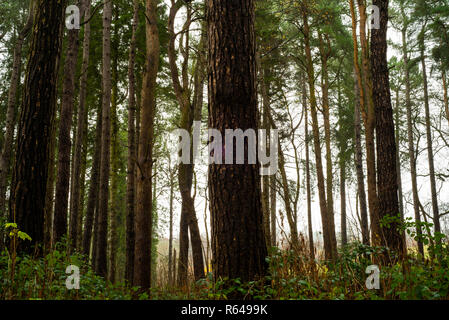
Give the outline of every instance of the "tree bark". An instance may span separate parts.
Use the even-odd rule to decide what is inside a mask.
[[[376,132],[377,166],[378,220],[370,222],[373,224],[379,224],[373,230],[380,229],[379,233],[374,232],[373,236],[375,244],[379,240],[382,245],[386,246],[395,251],[400,255],[404,254],[404,242],[400,232],[397,229],[399,223],[393,222],[388,227],[381,227],[380,220],[387,216],[398,216],[399,212],[397,176],[396,167],[396,147],[393,115],[390,92],[389,77],[387,58],[387,41],[386,41],[388,18],[388,0],[374,0],[373,4],[378,6],[380,10],[380,28],[372,30],[370,49],[371,49],[371,71],[373,87],[373,99],[376,117]]]
[[[67,235],[67,218],[70,182],[70,171],[72,144],[72,139],[71,135],[74,101],[76,64],[78,60],[79,38],[79,29],[68,30],[66,58],[64,66],[64,74],[61,111],[59,125],[58,150],[57,172],[56,181],[56,199],[54,213],[54,234],[53,239],[55,243],[61,241],[63,237]],[[75,224],[71,226],[72,230],[76,233],[77,225],[77,220],[70,220]],[[84,6],[81,2],[80,16],[83,16]],[[75,244],[70,242],[69,246],[73,248]]]
[[[153,221],[152,216],[152,178],[153,156],[154,132],[154,122],[156,107],[156,81],[159,65],[159,55],[160,51],[159,34],[157,23],[157,1],[153,0],[146,0],[146,60],[144,76],[142,88],[142,107],[137,167],[137,200],[135,216],[135,248],[134,271],[134,285],[139,286],[143,289],[148,289],[151,285],[151,266],[152,230]]]
[[[102,68],[103,72],[102,77],[102,85],[103,89],[102,96],[102,122],[100,175],[99,192],[97,241],[94,245],[96,246],[95,272],[101,276],[106,277],[108,272],[107,263],[107,246],[108,224],[109,177],[110,173],[110,159],[111,121],[110,117],[111,113],[111,33],[111,25],[113,4],[108,0],[104,0],[103,15],[103,45]]]
[[[428,85],[425,55],[424,30],[424,26],[419,37],[420,44],[420,57],[422,70],[423,82],[424,95],[425,113],[426,135],[427,141],[427,148],[429,167],[431,194],[433,217],[434,229],[434,233],[441,232],[439,216],[438,200],[437,196],[434,163],[433,145],[431,128],[430,109],[429,102]]]
[[[85,141],[85,135],[87,128],[87,123],[86,119],[88,111],[86,109],[87,87],[89,61],[90,47],[90,37],[91,29],[90,22],[87,22],[84,28],[83,50],[83,54],[81,70],[79,101],[77,121],[77,127],[75,141],[74,160],[72,178],[72,189],[70,203],[70,222],[69,235],[70,243],[76,245],[82,236],[79,232],[80,226],[78,222],[83,210],[83,206],[81,204],[84,195],[81,191],[84,181],[83,166],[85,167],[83,158],[85,157],[87,150],[83,150],[83,145]],[[84,17],[90,17],[91,4],[91,0],[86,0]]]
[[[224,136],[225,129],[257,130],[257,101],[254,18],[254,0],[229,1],[225,0],[206,0],[208,29],[209,111],[209,127],[216,129]],[[259,166],[250,164],[237,165],[211,164],[209,168],[209,187],[212,229],[213,270],[215,279],[224,278],[239,278],[244,282],[264,276],[267,270],[265,259],[267,254],[263,224],[263,214],[261,206],[261,191]]]
[[[370,242],[370,238],[368,222],[368,216],[366,200],[365,186],[364,179],[363,162],[363,158],[361,140],[361,129],[360,106],[361,99],[363,99],[363,94],[361,93],[359,88],[356,74],[354,71],[355,83],[354,91],[355,93],[355,115],[354,119],[355,141],[355,155],[354,159],[355,163],[357,179],[358,196],[360,205],[361,226],[362,238],[362,243],[368,246]]]
[[[139,20],[139,0],[134,0],[133,7],[132,36],[130,46],[128,68],[129,95],[128,98],[128,149],[127,172],[127,193],[126,197],[127,201],[126,230],[126,251],[125,274],[125,279],[131,287],[133,284],[134,255],[135,233],[134,229],[135,207],[135,172],[136,168],[135,164],[136,158],[136,96],[135,65],[136,53],[137,31]]]
[[[315,85],[314,83],[315,79],[310,42],[310,27],[309,27],[307,14],[304,12],[302,17],[303,23],[304,41],[306,57],[307,79],[308,77],[309,93],[311,110],[314,148],[318,182],[319,200],[323,231],[323,237],[325,256],[326,260],[335,260],[337,255],[336,249],[333,245],[334,241],[331,239],[335,238],[335,230],[331,231],[327,207],[325,186],[323,170],[322,157],[317,110],[317,102],[315,92]]]
[[[44,237],[44,219],[48,173],[49,165],[48,166],[52,127],[56,111],[56,87],[64,17],[63,13],[65,8],[66,1],[52,1],[38,0],[36,4],[37,11],[35,16],[33,31],[28,60],[21,113],[19,120],[16,156],[11,187],[10,208],[10,219],[16,222],[21,230],[29,235],[33,239],[22,243],[23,251],[32,254],[37,245],[43,243]]]
[[[16,103],[17,97],[17,91],[21,74],[22,56],[22,48],[26,38],[29,34],[33,25],[33,19],[35,8],[33,0],[30,3],[28,18],[25,24],[19,34],[14,48],[12,69],[9,92],[8,93],[7,111],[6,118],[6,125],[4,137],[4,142],[0,157],[0,218],[6,214],[6,197],[7,179],[10,173],[11,157],[15,124]],[[3,241],[3,236],[0,239],[0,246]]]

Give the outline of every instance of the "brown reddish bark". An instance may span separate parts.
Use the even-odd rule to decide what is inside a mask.
[[[21,230],[27,233],[33,239],[22,243],[22,250],[28,253],[33,253],[35,246],[44,242],[44,219],[48,173],[49,165],[48,165],[52,131],[56,110],[56,89],[64,16],[66,1],[53,1],[37,0],[36,5],[37,10],[35,17],[26,73],[22,106],[19,120],[16,156],[11,187],[10,208],[10,219],[16,222]]]
[[[207,0],[206,4],[208,31],[209,119],[209,127],[216,129],[224,136],[226,129],[257,129],[257,103],[254,16],[254,0],[229,1],[225,0]],[[240,278],[243,282],[266,275],[267,267],[265,260],[267,253],[263,224],[263,215],[261,207],[260,173],[258,165],[247,164],[239,165],[213,164],[209,166],[209,186],[212,232],[213,269],[215,278]]]
[[[152,178],[153,156],[154,132],[154,120],[156,107],[155,102],[155,97],[156,81],[159,65],[159,55],[160,51],[159,34],[157,23],[157,1],[153,0],[146,0],[146,60],[142,90],[141,119],[138,156],[137,165],[137,199],[135,217],[135,248],[134,271],[134,285],[139,286],[143,289],[148,289],[151,285],[151,265],[152,229],[153,225],[152,210],[153,206],[152,199]]]
[[[79,222],[82,215],[83,206],[81,206],[82,198],[84,196],[80,189],[84,189],[84,176],[85,164],[83,169],[83,159],[86,154],[86,150],[83,150],[83,145],[85,141],[85,135],[87,128],[87,123],[86,119],[87,115],[86,105],[88,73],[90,46],[90,22],[87,22],[84,28],[83,50],[83,54],[81,70],[79,100],[74,154],[73,163],[72,183],[70,205],[70,217],[69,238],[72,245],[76,245],[82,236],[79,230],[81,226]],[[91,0],[86,0],[85,5],[85,16],[90,17]]]
[[[132,34],[130,46],[128,68],[129,95],[128,98],[128,149],[127,172],[127,193],[126,198],[127,203],[126,224],[126,251],[125,274],[125,281],[126,279],[131,287],[133,283],[134,255],[134,249],[135,235],[134,228],[135,206],[135,177],[136,145],[136,91],[136,85],[134,68],[135,68],[136,45],[137,37],[137,29],[139,21],[139,17],[138,13],[139,7],[139,0],[134,0],[133,9]]]
[[[75,81],[76,65],[78,56],[79,42],[79,29],[68,30],[68,42],[66,54],[66,59],[64,63],[64,74],[61,110],[59,124],[58,149],[57,174],[56,179],[56,197],[54,212],[53,240],[55,243],[61,241],[62,237],[67,236],[67,218],[69,191],[71,155],[72,147],[71,135],[74,101]],[[77,221],[73,220],[73,226],[76,233]],[[83,5],[81,5],[80,12],[81,17],[83,14]],[[70,243],[70,247],[74,247],[75,243]]]
[[[387,58],[387,41],[386,41],[388,18],[388,0],[374,0],[373,4],[378,6],[380,10],[380,28],[372,30],[370,49],[371,49],[371,71],[373,87],[373,99],[376,117],[376,130],[377,168],[378,220],[370,222],[373,224],[380,224],[380,220],[387,216],[398,216],[399,212],[396,158],[396,147],[393,115],[390,92],[388,67]],[[374,233],[373,237],[377,239],[381,244],[394,250],[401,255],[404,253],[404,242],[400,231],[397,230],[398,224],[394,222],[387,227],[376,226],[375,230],[379,229],[381,233]]]
[[[111,35],[112,3],[108,0],[104,0],[103,13],[103,30],[102,79],[102,114],[101,155],[98,209],[97,242],[93,244],[96,246],[96,257],[94,265],[96,273],[106,278],[108,272],[107,263],[107,246],[108,224],[109,177],[110,173],[110,141],[111,123],[110,119],[111,109],[111,90],[112,86],[111,81]]]

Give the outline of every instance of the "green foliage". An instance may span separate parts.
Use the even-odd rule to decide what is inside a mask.
[[[47,254],[43,257],[35,259],[27,255],[23,256],[17,256],[15,263],[15,272],[12,279],[11,274],[12,261],[10,253],[6,250],[0,254],[0,300],[9,299],[29,300],[42,299],[49,299],[58,300],[62,299],[99,300],[123,300],[137,298],[137,288],[128,288],[121,284],[113,285],[105,281],[102,277],[95,275],[93,269],[85,262],[85,257],[79,254],[67,255],[67,251],[64,245],[58,244],[56,249]],[[69,274],[66,274],[66,268],[70,265],[74,265],[80,268],[80,290],[68,290],[66,287],[66,280]]]

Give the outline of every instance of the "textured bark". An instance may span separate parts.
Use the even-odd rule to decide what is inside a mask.
[[[64,64],[64,73],[61,111],[59,125],[58,150],[57,172],[56,181],[56,199],[54,213],[54,232],[53,239],[55,243],[61,241],[62,237],[67,236],[67,218],[70,181],[70,171],[72,144],[72,139],[71,134],[74,103],[76,63],[77,65],[79,44],[79,29],[68,30],[68,35],[66,57]],[[76,233],[77,225],[77,220],[69,221],[74,224],[72,227]],[[80,13],[82,17],[83,7],[81,4]],[[74,247],[75,243],[70,243],[70,247]]]
[[[34,7],[34,1],[30,1],[30,5],[28,19],[19,34],[14,48],[12,70],[9,90],[8,95],[6,122],[3,147],[0,156],[0,217],[6,215],[6,197],[7,179],[10,173],[10,169],[11,155],[15,124],[16,105],[17,95],[17,91],[21,74],[22,56],[22,49],[25,39],[29,34],[33,25]],[[0,237],[0,247],[3,242],[3,237]]]
[[[84,187],[83,163],[86,163],[83,160],[86,154],[86,150],[82,147],[85,141],[85,135],[87,128],[87,112],[86,107],[87,87],[90,45],[90,35],[91,31],[90,22],[87,22],[84,28],[83,50],[83,54],[81,70],[79,100],[77,120],[77,127],[75,141],[75,145],[73,165],[72,182],[70,205],[70,218],[69,237],[71,245],[76,245],[79,241],[81,237],[79,230],[81,226],[79,222],[82,215],[83,207],[81,204],[84,195],[81,191]],[[90,17],[91,0],[85,0],[85,16]]]
[[[396,147],[393,115],[390,92],[388,67],[387,58],[387,43],[386,39],[388,19],[388,0],[374,0],[373,4],[378,6],[380,10],[380,28],[372,30],[371,42],[370,46],[371,52],[371,69],[373,88],[373,100],[376,112],[376,134],[377,164],[378,220],[370,222],[373,224],[380,224],[380,220],[386,216],[396,216],[399,214],[398,191],[396,165]],[[404,242],[400,232],[397,230],[398,224],[394,222],[387,227],[376,226],[373,230],[381,229],[379,233],[373,232],[374,243],[379,240],[382,245],[386,246],[395,251],[400,255],[404,253]]]
[[[107,246],[108,224],[108,211],[109,189],[110,161],[110,142],[111,120],[110,122],[111,106],[111,34],[112,4],[109,0],[105,0],[103,11],[103,38],[102,75],[102,134],[100,175],[99,192],[97,242],[93,244],[96,246],[95,272],[99,275],[106,277],[108,272],[107,263]]]
[[[341,160],[340,163],[340,200],[341,208],[340,206],[341,216],[341,242],[342,246],[346,245],[348,241],[347,234],[347,227],[346,204],[346,164],[345,160]]]
[[[139,19],[138,11],[139,9],[139,0],[134,0],[132,28],[132,36],[130,46],[128,68],[128,81],[129,85],[128,108],[128,149],[127,172],[127,193],[126,198],[127,203],[126,224],[126,251],[125,274],[125,281],[126,279],[131,287],[133,283],[134,255],[134,248],[135,236],[134,227],[135,205],[135,177],[136,145],[136,113],[136,98],[135,63],[136,52],[137,30]]]
[[[206,0],[208,29],[209,113],[209,127],[216,129],[224,136],[226,129],[257,129],[257,99],[254,22],[254,0],[229,1],[225,0]],[[239,165],[213,164],[209,167],[209,186],[212,232],[213,271],[215,279],[224,278],[240,278],[243,282],[266,275],[267,267],[265,260],[267,253],[263,224],[263,215],[261,205],[261,192],[259,166],[248,164]]]
[[[91,249],[92,237],[92,231],[94,223],[94,219],[97,214],[97,208],[99,188],[99,183],[101,155],[101,144],[102,122],[102,106],[100,102],[99,104],[97,114],[96,127],[96,131],[94,151],[91,173],[90,183],[89,188],[84,231],[83,236],[82,249],[82,253],[88,257],[89,257]],[[92,254],[92,262],[94,260]],[[95,222],[95,226],[97,225]],[[95,244],[95,240],[93,243]]]
[[[432,208],[433,214],[434,232],[441,232],[439,216],[438,200],[437,196],[434,164],[434,160],[432,136],[431,128],[430,109],[429,102],[428,85],[425,55],[424,30],[423,28],[420,35],[420,57],[422,70],[423,82],[424,95],[425,115],[426,133],[427,143],[427,150],[429,166],[430,185],[431,191]]]
[[[277,196],[277,190],[276,175],[272,175],[270,179],[270,225],[271,243],[271,247],[276,247],[277,245],[277,237],[276,218],[276,212],[277,206],[276,208]]]
[[[322,65],[321,75],[322,73],[322,109],[324,125],[326,156],[326,177],[327,211],[329,227],[329,231],[331,238],[332,250],[336,252],[337,250],[337,243],[335,233],[333,190],[333,170],[332,157],[331,144],[329,100],[329,89],[328,60],[332,53],[330,41],[326,34],[324,41],[323,36],[320,32],[319,36],[321,61]]]
[[[175,174],[174,170],[171,166],[171,162],[169,158],[169,184],[170,188],[169,195],[169,241],[168,272],[168,285],[173,287],[174,283],[173,270],[174,270],[173,255],[173,223],[174,207],[173,209],[174,201]]]
[[[376,172],[375,136],[375,108],[373,103],[372,80],[369,64],[368,49],[365,26],[366,24],[366,8],[364,0],[357,0],[360,16],[360,34],[362,69],[360,68],[358,60],[358,45],[356,33],[357,25],[357,18],[355,12],[353,0],[349,0],[352,20],[352,29],[354,49],[354,63],[357,79],[357,83],[360,93],[360,110],[365,127],[366,158],[368,191],[368,201],[370,218],[371,222],[370,227],[372,244],[377,245],[381,244],[373,236],[380,233],[380,229],[378,210],[378,204],[376,180]]]
[[[397,148],[396,149],[396,165],[397,173],[398,193],[399,209],[400,217],[401,221],[404,221],[404,214],[405,216],[404,210],[403,199],[402,178],[401,171],[400,146],[400,128],[399,124],[400,120],[399,105],[399,87],[396,91],[396,99],[395,122],[395,140]],[[401,233],[404,244],[404,249],[405,251],[406,241],[405,229]]]
[[[356,75],[354,71],[355,81],[355,85],[354,89],[355,97],[355,114],[354,119],[355,141],[355,155],[354,159],[356,171],[357,181],[358,198],[360,205],[360,220],[362,236],[362,243],[369,245],[370,241],[370,238],[368,222],[368,216],[366,198],[364,178],[363,163],[363,158],[361,140],[361,125],[360,110],[361,100],[363,96],[360,91]]]
[[[115,283],[116,275],[116,262],[118,242],[117,221],[120,209],[119,196],[119,178],[118,176],[120,168],[119,122],[117,110],[118,106],[118,51],[119,42],[118,25],[117,22],[114,26],[114,33],[112,43],[112,85],[111,108],[111,156],[110,160],[111,166],[110,177],[111,175],[110,192],[109,229],[109,240],[108,244],[109,250],[109,267],[108,278],[111,283]],[[118,9],[115,7],[114,14],[114,20],[118,22]]]
[[[137,202],[135,216],[135,248],[134,271],[134,285],[139,286],[144,289],[150,288],[151,284],[151,259],[152,237],[151,231],[153,223],[152,214],[153,203],[152,202],[152,176],[154,135],[155,99],[156,79],[159,66],[159,55],[160,51],[159,34],[157,23],[157,1],[153,0],[147,0],[146,3],[146,60],[142,90],[142,108],[137,166]]]
[[[187,284],[188,256],[189,240],[187,232],[190,231],[190,237],[192,248],[195,281],[204,277],[204,265],[201,238],[195,211],[194,201],[191,195],[193,173],[194,169],[193,160],[189,164],[180,163],[178,171],[178,178],[180,191],[182,200],[181,205],[180,247],[178,266],[178,284],[181,286]],[[174,24],[177,13],[181,6],[181,1],[172,1],[168,23],[168,27],[170,38],[168,49],[168,55],[172,81],[176,97],[180,106],[181,116],[180,128],[187,130],[192,136],[192,127],[195,114],[195,105],[191,101],[189,85],[188,69],[189,55],[189,30],[191,22],[191,9],[187,7],[187,18],[183,28],[186,32],[181,39],[180,44],[180,48],[183,58],[181,73],[181,77],[176,63],[175,44],[176,37],[174,29]],[[197,91],[199,88],[198,79],[196,79]],[[196,72],[199,72],[200,68],[196,68]]]
[[[66,1],[53,1],[37,0],[36,5],[37,10],[34,20],[34,24],[26,74],[21,112],[19,120],[16,156],[11,187],[10,208],[10,219],[16,222],[21,230],[27,233],[33,239],[22,243],[22,248],[25,252],[32,253],[37,244],[43,243],[44,237],[44,218],[48,172],[48,166],[51,136],[56,110],[56,87],[64,17],[63,13],[65,8]]]
[[[313,261],[315,257],[315,252],[313,232],[312,218],[311,197],[310,164],[310,159],[309,146],[310,142],[309,129],[309,122],[307,100],[307,90],[305,80],[302,86],[302,94],[303,106],[305,114],[305,154],[306,178],[307,205],[308,234],[309,242],[309,251],[310,257]]]
[[[304,13],[302,18],[303,22],[305,52],[306,54],[307,82],[308,82],[311,111],[312,121],[313,137],[318,183],[319,200],[323,231],[323,237],[325,256],[326,260],[332,260],[336,258],[337,254],[336,249],[333,245],[333,239],[335,236],[335,229],[332,236],[328,214],[324,176],[323,170],[322,157],[317,110],[317,101],[315,91],[315,74],[313,64],[310,42],[310,30],[306,13]]]
[[[445,110],[446,117],[449,123],[449,105],[448,90],[446,74],[444,67],[442,69],[442,75],[443,93],[443,98]]]

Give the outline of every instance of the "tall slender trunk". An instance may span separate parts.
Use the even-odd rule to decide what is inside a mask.
[[[169,158],[169,184],[170,188],[169,195],[169,241],[168,272],[168,285],[173,287],[174,283],[173,272],[174,267],[173,260],[173,223],[174,207],[173,209],[174,201],[174,186],[175,188],[174,168],[171,167],[171,162]]]
[[[110,173],[110,165],[111,115],[111,59],[111,25],[113,5],[109,0],[104,0],[103,17],[103,44],[102,67],[103,72],[102,77],[102,85],[103,89],[102,96],[102,134],[100,175],[99,192],[97,241],[94,245],[96,246],[97,253],[95,261],[95,272],[101,276],[106,277],[108,272],[107,263],[107,246],[108,224],[109,177]]]
[[[53,1],[37,0],[36,5],[37,10],[35,16],[25,81],[23,99],[18,129],[16,156],[11,187],[10,207],[9,214],[12,221],[16,222],[21,230],[29,235],[33,240],[21,243],[23,251],[32,254],[36,246],[44,241],[44,220],[47,186],[49,153],[51,142],[52,126],[56,112],[56,91],[63,22],[64,12],[66,1]]]
[[[28,18],[23,28],[19,33],[14,49],[12,70],[9,90],[8,95],[6,122],[3,147],[0,156],[0,217],[6,216],[6,199],[7,179],[10,173],[11,157],[15,124],[16,105],[17,97],[17,91],[21,74],[22,56],[22,48],[26,38],[32,30],[35,7],[34,5],[35,1],[30,1]],[[0,247],[3,242],[3,236],[0,239]],[[0,235],[2,235],[1,230]]]
[[[449,105],[448,92],[448,88],[446,75],[446,71],[443,66],[442,69],[442,75],[443,93],[443,98],[446,116],[446,117],[449,123]]]
[[[133,283],[134,255],[135,234],[134,229],[135,205],[135,174],[136,166],[135,167],[136,156],[136,98],[135,63],[136,53],[137,31],[139,20],[139,0],[134,0],[133,7],[132,36],[130,46],[128,68],[128,81],[129,85],[128,108],[128,149],[127,172],[127,192],[126,196],[127,202],[126,227],[126,251],[125,274],[125,278],[131,287]]]
[[[216,129],[224,136],[226,129],[257,130],[257,107],[255,30],[254,32],[255,9],[253,0],[230,1],[226,0],[206,0],[206,7],[208,27],[209,113],[209,127]],[[261,191],[259,166],[251,164],[236,165],[212,164],[209,167],[209,192],[212,228],[213,271],[215,279],[224,278],[239,278],[244,282],[264,276],[267,270],[266,258],[267,254],[263,224],[263,214],[261,206]]]
[[[340,161],[340,200],[341,208],[340,206],[341,216],[341,242],[342,246],[346,245],[348,241],[347,234],[347,226],[346,203],[346,162],[344,159]]]
[[[366,24],[365,0],[357,0],[360,16],[360,37],[362,56],[362,71],[359,65],[357,34],[356,36],[357,22],[357,18],[355,12],[353,0],[349,0],[352,20],[352,32],[354,51],[354,63],[355,71],[359,93],[360,110],[365,127],[366,156],[368,192],[368,201],[370,218],[371,222],[370,226],[372,239],[372,244],[378,244],[373,237],[374,234],[379,234],[379,229],[378,204],[376,184],[376,167],[374,138],[375,120],[375,110],[372,97],[372,80],[371,82],[365,26]]]
[[[181,207],[180,248],[178,267],[178,282],[180,286],[185,285],[187,281],[189,239],[187,233],[190,229],[190,238],[192,249],[195,281],[204,277],[204,268],[202,248],[202,243],[195,211],[194,202],[191,193],[194,167],[192,154],[188,165],[183,163],[179,164],[178,179],[182,202]],[[195,106],[190,100],[190,93],[188,75],[189,49],[190,38],[188,33],[190,26],[192,13],[190,8],[187,8],[187,18],[183,28],[187,31],[180,42],[180,46],[183,58],[181,73],[181,80],[176,62],[175,47],[176,34],[175,36],[174,25],[176,15],[181,6],[181,2],[173,0],[170,12],[168,26],[170,37],[168,52],[171,76],[175,94],[181,109],[181,128],[188,131],[192,137],[192,127],[195,114]],[[197,78],[196,89],[199,90],[198,78]],[[197,68],[196,73],[201,69]],[[195,90],[194,94],[199,93]]]
[[[159,67],[159,55],[160,51],[159,34],[157,23],[157,0],[147,0],[145,9],[146,17],[146,60],[144,76],[142,88],[142,108],[137,166],[137,184],[135,220],[135,248],[134,271],[134,285],[139,286],[143,289],[148,289],[151,285],[151,257],[153,220],[152,215],[152,179],[154,132],[154,121],[156,109],[156,80]]]
[[[56,199],[54,213],[54,243],[61,241],[62,238],[67,235],[67,218],[70,182],[70,171],[72,144],[72,139],[71,134],[75,92],[75,81],[76,65],[78,60],[79,40],[79,29],[72,29],[68,31],[68,42],[64,67],[64,74],[61,110],[59,124],[58,151],[57,171],[56,182]],[[77,220],[69,221],[75,225],[70,226],[75,236],[77,228]],[[83,3],[81,3],[80,16],[83,16]],[[70,242],[70,247],[73,248],[75,244]]]
[[[429,102],[428,85],[425,55],[424,30],[424,26],[419,37],[420,39],[420,57],[422,70],[423,82],[424,95],[425,113],[426,135],[427,141],[427,149],[429,166],[430,182],[431,194],[433,217],[434,229],[434,233],[441,232],[439,216],[438,200],[437,196],[434,163],[433,145],[432,138],[431,126],[430,109]]]
[[[332,158],[331,143],[330,122],[329,99],[329,89],[328,60],[332,52],[329,39],[326,34],[326,43],[324,43],[323,35],[319,32],[320,51],[322,66],[321,74],[322,72],[322,106],[324,125],[326,156],[326,191],[327,197],[326,199],[330,238],[333,252],[337,252],[337,243],[335,233],[333,190],[333,169]]]
[[[306,171],[306,181],[307,203],[307,212],[308,228],[309,248],[309,252],[311,260],[315,260],[315,252],[313,232],[312,218],[311,195],[310,159],[309,146],[310,142],[309,127],[309,121],[307,101],[307,90],[305,81],[303,81],[302,88],[302,101],[305,114],[305,149],[306,157],[305,161]]]
[[[79,230],[81,226],[79,224],[81,214],[82,216],[83,207],[81,204],[85,194],[81,193],[84,183],[83,165],[85,171],[84,158],[86,154],[86,150],[83,150],[83,145],[85,141],[85,135],[87,128],[87,116],[88,112],[86,109],[87,87],[89,61],[90,47],[90,37],[91,29],[90,22],[87,22],[84,28],[83,50],[83,54],[81,70],[80,86],[77,122],[77,127],[75,141],[74,160],[72,178],[72,183],[70,203],[70,217],[69,238],[72,245],[76,246],[82,236]],[[91,0],[86,0],[84,17],[90,17],[91,4]]]
[[[375,0],[372,2],[380,8],[380,28],[372,30],[371,42],[370,46],[371,52],[371,72],[373,87],[373,100],[375,109],[376,129],[377,168],[378,220],[371,223],[377,226],[373,230],[380,229],[379,233],[374,232],[373,236],[375,244],[377,240],[383,245],[397,251],[399,255],[404,254],[405,245],[400,232],[397,228],[398,223],[393,222],[387,227],[380,227],[380,220],[387,216],[397,216],[399,213],[398,192],[396,160],[396,147],[393,114],[390,92],[389,77],[387,58],[387,46],[388,0]]]
[[[270,179],[270,228],[271,228],[270,232],[271,236],[271,247],[276,247],[277,245],[277,238],[276,217],[276,213],[277,205],[276,207],[277,197],[277,190],[276,175],[272,175]]]
[[[109,230],[109,241],[108,245],[109,249],[109,271],[108,276],[110,282],[115,283],[116,275],[116,262],[118,241],[117,226],[117,221],[120,209],[119,196],[119,182],[120,158],[119,123],[117,107],[118,108],[118,53],[119,40],[118,27],[118,23],[114,23],[114,33],[112,43],[112,85],[111,108],[111,156],[110,160],[111,166],[110,176],[111,174],[110,195]],[[118,22],[118,9],[115,7],[114,14],[114,20]]]
[[[93,160],[92,162],[91,175],[89,187],[84,231],[82,245],[82,253],[88,257],[90,256],[93,226],[97,226],[97,221],[95,218],[97,215],[100,173],[101,153],[101,148],[102,142],[101,138],[102,128],[102,104],[99,102],[96,123],[96,130]],[[92,254],[92,261],[96,261],[93,258]],[[95,249],[95,241],[93,241]]]
[[[315,74],[314,70],[310,42],[310,30],[307,16],[304,12],[302,19],[303,19],[304,41],[306,57],[306,62],[310,101],[312,121],[314,148],[318,182],[319,200],[323,231],[323,237],[325,256],[326,260],[334,260],[337,255],[336,249],[333,245],[333,239],[335,236],[335,230],[332,231],[330,227],[326,198],[325,184],[323,170],[321,145],[320,140],[319,127],[317,113],[317,102],[315,92]]]

